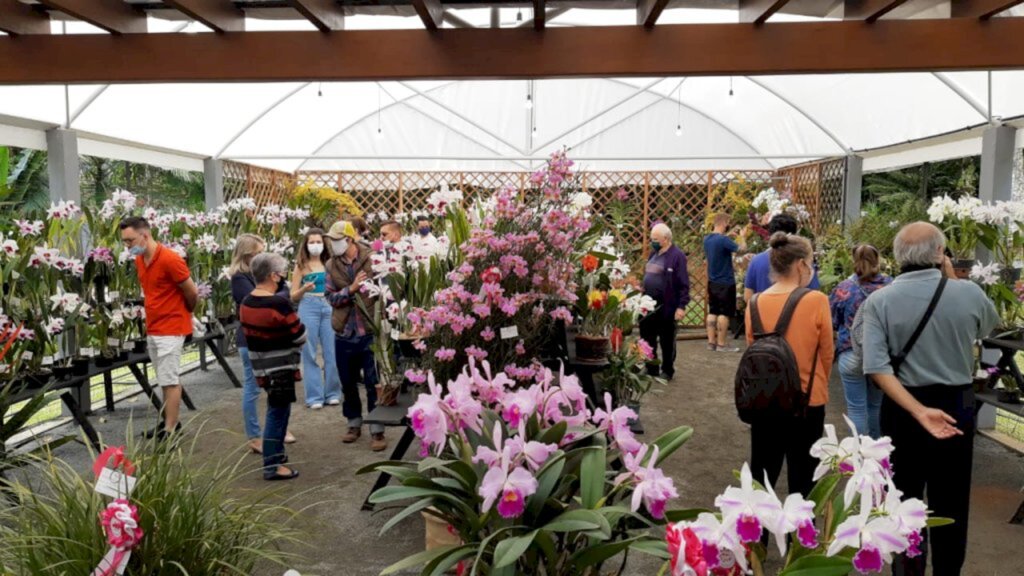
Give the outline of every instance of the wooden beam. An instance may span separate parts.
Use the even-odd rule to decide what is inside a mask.
[[[740,0],[739,5],[739,22],[744,23],[764,24],[769,18],[787,4],[790,0]]]
[[[0,31],[13,35],[26,34],[49,34],[51,30],[50,21],[47,15],[37,11],[17,0],[0,0]]]
[[[0,37],[0,84],[75,83],[283,81],[377,81],[401,79],[468,79],[785,74],[1024,69],[1024,18],[994,18],[985,22],[963,18],[929,20],[881,20],[870,26],[858,21],[782,22],[754,26],[739,24],[663,25],[650,30],[635,26],[549,28],[542,36],[530,28],[474,29],[445,29],[442,35],[418,30],[350,30],[328,34],[312,31],[249,32],[231,35],[191,34],[69,35]],[[183,54],[202,55],[183,59]]]
[[[231,0],[164,0],[164,3],[178,10],[191,18],[200,22],[218,33],[231,32],[242,32],[245,28],[245,16],[243,11],[234,6]]]
[[[40,0],[40,3],[49,8],[63,12],[75,18],[86,22],[113,34],[143,33],[147,32],[147,18],[144,12],[136,9],[121,0]]]
[[[546,25],[546,0],[533,0],[533,24],[535,29],[539,31],[544,29]]]
[[[668,0],[637,0],[637,25],[649,28],[654,27],[658,19],[668,3]]]
[[[907,0],[845,0],[844,7],[844,20],[860,20],[872,23],[901,5],[907,2]]]
[[[986,20],[994,16],[999,13],[1024,3],[1024,0],[956,0],[951,3],[951,16],[955,18],[977,18]]]
[[[428,30],[438,30],[441,26],[444,10],[439,0],[411,0],[414,8]]]
[[[327,32],[339,30],[344,30],[344,14],[340,5],[334,0],[288,0],[292,6],[322,32]]]

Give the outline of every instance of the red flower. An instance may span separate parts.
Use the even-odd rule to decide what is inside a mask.
[[[582,258],[582,266],[585,272],[590,273],[594,272],[598,268],[599,264],[597,257],[591,254],[588,254]]]
[[[481,273],[481,278],[484,283],[496,283],[500,282],[501,278],[501,272],[498,267],[494,266],[486,269]]]
[[[623,331],[617,327],[612,330],[610,340],[611,347],[613,352],[618,352],[620,349],[623,342]]]
[[[683,528],[679,525],[669,525],[666,530],[666,538],[672,571],[672,574],[695,574],[699,576],[707,576],[708,572],[707,563],[703,556],[703,544],[689,527]]]

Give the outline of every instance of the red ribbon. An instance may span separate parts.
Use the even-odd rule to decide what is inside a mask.
[[[135,470],[134,464],[124,455],[124,446],[109,447],[101,453],[94,463],[93,468],[94,475],[98,478],[105,467],[110,463],[112,468],[122,468],[125,474],[132,475]]]

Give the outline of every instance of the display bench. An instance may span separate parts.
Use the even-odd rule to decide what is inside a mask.
[[[113,375],[116,371],[127,368],[143,391],[158,411],[162,410],[162,402],[150,382],[147,374],[150,361],[149,352],[132,352],[125,358],[98,365],[95,360],[91,360],[86,373],[59,380],[53,380],[41,388],[24,387],[13,395],[10,400],[11,405],[21,402],[43,393],[60,392],[60,400],[96,450],[101,450],[99,436],[88,418],[92,411],[91,389],[93,380],[99,377],[103,377],[105,408],[107,412],[113,412],[115,408],[114,402]],[[241,383],[224,356],[221,342],[234,326],[228,326],[221,330],[209,332],[198,338],[189,337],[185,342],[197,345],[202,350],[209,350],[235,387],[241,387]],[[197,410],[183,386],[182,401],[189,410]]]

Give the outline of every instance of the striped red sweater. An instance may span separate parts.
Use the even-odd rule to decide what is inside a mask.
[[[287,298],[278,294],[270,296],[255,296],[251,294],[242,301],[239,311],[241,323],[254,372],[261,387],[265,387],[268,379],[273,373],[289,371],[294,373],[296,381],[301,379],[299,366],[301,359],[301,347],[305,344],[306,338],[305,329]]]

